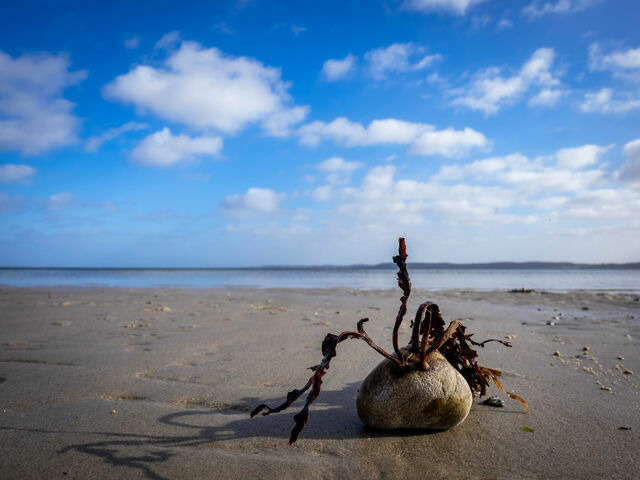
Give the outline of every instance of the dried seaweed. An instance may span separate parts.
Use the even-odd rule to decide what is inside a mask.
[[[267,415],[285,410],[309,390],[304,406],[294,417],[295,423],[290,435],[289,444],[294,443],[308,421],[310,405],[317,399],[321,391],[322,379],[336,354],[337,345],[348,338],[362,339],[376,351],[394,363],[400,374],[412,370],[426,370],[429,366],[429,361],[435,351],[439,351],[458,372],[464,377],[475,396],[484,396],[491,381],[503,392],[502,386],[498,379],[502,372],[479,365],[476,360],[478,354],[470,345],[484,347],[487,342],[498,342],[508,347],[512,347],[511,343],[503,340],[491,339],[477,342],[471,338],[473,334],[465,334],[466,328],[459,320],[452,321],[446,329],[439,307],[435,303],[425,302],[420,305],[411,324],[412,331],[410,342],[406,349],[400,349],[398,341],[399,330],[407,310],[407,305],[411,290],[411,283],[406,264],[407,255],[404,237],[399,239],[398,255],[393,257],[393,262],[398,266],[397,281],[403,293],[394,326],[392,339],[394,354],[390,354],[375,343],[364,330],[363,325],[369,318],[361,319],[357,324],[357,331],[345,331],[337,335],[328,333],[322,343],[323,360],[317,365],[309,367],[314,373],[303,388],[290,391],[281,405],[272,408],[265,404],[258,405],[251,413],[251,418],[260,413]],[[528,412],[530,407],[522,398],[511,392],[505,392],[510,397],[524,404]]]

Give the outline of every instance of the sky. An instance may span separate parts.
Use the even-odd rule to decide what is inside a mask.
[[[640,4],[635,0],[302,0],[292,1],[240,0],[215,2],[26,0],[4,3],[0,20],[0,266],[137,267],[226,267],[374,263],[390,261],[400,236],[406,236],[410,262],[568,261],[594,263],[640,261]]]

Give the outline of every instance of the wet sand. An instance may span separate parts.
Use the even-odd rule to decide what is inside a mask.
[[[218,289],[212,290],[146,289],[1,288],[0,293],[0,479],[51,478],[104,479],[253,478],[258,479],[305,478],[510,478],[514,479],[567,478],[638,478],[640,467],[640,352],[640,302],[637,295],[587,292],[564,293],[448,292],[413,291],[407,320],[400,333],[403,345],[409,338],[409,320],[422,300],[437,301],[446,320],[460,319],[477,338],[510,338],[513,349],[492,342],[479,351],[481,365],[503,370],[502,386],[528,400],[531,413],[492,386],[488,392],[504,398],[505,408],[488,407],[476,399],[467,420],[447,432],[378,432],[362,426],[354,406],[358,385],[382,357],[357,339],[343,342],[324,379],[323,390],[296,445],[287,445],[294,416],[301,404],[279,414],[249,419],[249,410],[260,403],[279,404],[289,390],[303,386],[311,374],[306,368],[321,360],[320,344],[326,333],[353,329],[358,319],[369,316],[366,332],[382,347],[391,351],[391,330],[399,302],[399,291]]]

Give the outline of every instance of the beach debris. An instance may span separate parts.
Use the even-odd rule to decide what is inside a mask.
[[[536,432],[535,431],[535,430],[529,427],[522,427],[519,429],[525,432],[532,433]]]
[[[155,308],[155,311],[162,312],[171,312],[171,308],[165,305],[162,305]]]
[[[504,338],[508,340],[510,340],[516,338],[517,335],[515,334],[506,334]]]
[[[601,390],[610,392],[612,391],[611,387],[607,386],[601,386],[600,388]]]
[[[521,288],[519,289],[512,289],[507,292],[510,293],[524,293],[526,294],[535,292],[535,290],[531,289]]]
[[[497,396],[491,396],[484,401],[483,404],[494,407],[496,407],[500,408],[505,406],[505,404],[504,400]]]
[[[404,348],[399,347],[398,337],[411,291],[411,284],[406,264],[406,247],[404,238],[399,238],[398,254],[392,258],[398,268],[397,279],[403,294],[393,328],[392,339],[393,353],[389,353],[375,343],[365,331],[363,326],[370,318],[364,318],[357,322],[356,331],[344,331],[338,334],[327,334],[321,345],[323,360],[309,369],[314,372],[304,387],[288,392],[283,403],[274,408],[262,403],[252,410],[251,417],[281,412],[289,407],[307,391],[307,396],[303,407],[294,417],[294,426],[290,434],[289,443],[294,443],[308,421],[310,406],[320,395],[323,378],[336,354],[337,346],[345,340],[354,338],[363,340],[386,359],[368,375],[361,386],[357,402],[358,414],[366,425],[381,428],[423,428],[440,429],[449,428],[465,419],[471,406],[473,396],[483,397],[492,381],[503,392],[498,376],[502,375],[501,371],[479,365],[476,360],[478,354],[471,346],[484,347],[487,342],[497,342],[509,347],[513,346],[507,341],[493,338],[477,343],[459,320],[453,320],[446,329],[444,320],[437,304],[427,301],[420,305],[410,326],[411,336],[409,344]],[[510,397],[521,402],[529,410],[527,403],[515,393],[505,392]]]
[[[617,428],[619,429],[617,430],[631,430],[631,427],[627,426],[621,426]]]

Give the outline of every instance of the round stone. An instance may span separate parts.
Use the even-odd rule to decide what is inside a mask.
[[[374,369],[363,382],[358,392],[357,403],[358,415],[366,426],[381,429],[430,429],[441,430],[450,428],[462,422],[468,414],[472,404],[472,394],[465,379],[439,352],[435,352],[426,371],[412,370],[401,373],[393,361],[385,360]]]

